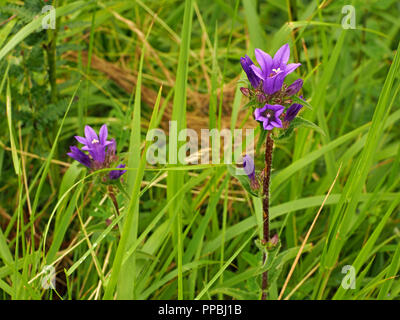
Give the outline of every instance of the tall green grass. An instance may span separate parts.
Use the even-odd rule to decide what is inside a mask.
[[[296,299],[399,299],[399,220],[400,179],[399,40],[400,28],[397,1],[354,3],[357,18],[356,29],[341,29],[343,1],[196,1],[115,1],[102,2],[69,1],[56,9],[60,24],[57,36],[56,75],[59,100],[67,102],[44,131],[37,116],[47,105],[29,105],[32,84],[40,83],[45,93],[51,91],[45,57],[33,56],[35,41],[40,41],[41,16],[29,21],[27,12],[15,9],[16,17],[0,26],[0,100],[2,105],[0,139],[0,298],[8,299],[260,299],[261,273],[269,269],[269,299]],[[303,94],[312,109],[304,108],[301,116],[318,123],[326,135],[301,127],[288,142],[276,144],[273,162],[270,217],[272,233],[278,233],[280,241],[277,250],[270,252],[266,265],[261,264],[262,253],[256,244],[262,233],[262,206],[260,200],[246,193],[224,164],[171,164],[150,166],[145,159],[151,142],[145,139],[150,129],[163,128],[168,134],[168,120],[177,121],[178,129],[248,128],[257,126],[245,106],[247,102],[239,90],[245,77],[238,60],[247,53],[254,60],[254,47],[273,54],[284,43],[290,43],[292,60],[303,64],[288,80],[305,79]],[[96,180],[101,172],[90,172],[67,157],[68,147],[77,144],[72,137],[80,133],[86,123],[97,129],[104,123],[108,124],[110,137],[116,137],[120,159],[128,168],[116,197],[119,205],[119,216],[104,187]],[[290,278],[286,280],[317,213],[340,167],[340,174],[317,219]],[[356,289],[345,289],[342,285],[344,265],[355,267]],[[56,267],[56,290],[45,290],[42,286],[46,266]],[[185,141],[168,141],[167,159],[171,159],[171,148],[181,148]],[[262,169],[264,156],[261,151],[255,157],[257,169]],[[11,15],[7,8],[1,8],[0,23]],[[36,71],[34,62],[46,66],[42,72]],[[33,120],[27,119],[24,112],[30,108]],[[17,7],[22,3],[9,1]]]

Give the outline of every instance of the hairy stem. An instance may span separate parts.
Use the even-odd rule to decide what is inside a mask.
[[[270,239],[269,234],[269,196],[270,178],[272,162],[273,143],[275,143],[271,137],[271,132],[269,131],[267,135],[266,143],[265,158],[264,178],[263,185],[263,216],[264,220],[263,229],[263,239],[265,244],[269,242]],[[268,278],[268,271],[265,271],[262,276],[262,300],[266,300],[267,296]],[[266,252],[264,252],[263,257],[263,263],[265,265],[267,257]]]

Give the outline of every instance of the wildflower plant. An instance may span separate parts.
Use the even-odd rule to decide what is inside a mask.
[[[246,55],[240,59],[241,65],[247,76],[248,82],[247,87],[240,87],[241,92],[251,100],[246,106],[252,108],[253,119],[260,124],[260,135],[255,156],[259,153],[260,147],[265,141],[265,168],[257,175],[254,161],[250,155],[243,156],[243,169],[248,177],[237,177],[245,189],[253,195],[257,195],[263,199],[263,238],[256,243],[263,251],[263,265],[267,264],[268,251],[275,250],[279,243],[277,234],[270,238],[269,221],[269,190],[271,174],[274,141],[283,141],[289,138],[296,127],[305,126],[322,131],[317,125],[298,116],[304,106],[311,107],[302,95],[298,96],[303,86],[303,79],[298,79],[289,85],[285,83],[286,77],[299,67],[301,63],[288,63],[290,55],[290,45],[286,44],[278,49],[273,58],[267,53],[255,48],[255,55],[258,66]],[[262,299],[266,299],[268,283],[268,271],[264,271],[262,278]]]
[[[94,130],[94,129],[87,125],[85,127],[85,137],[75,136],[75,139],[84,146],[80,149],[75,146],[70,146],[70,151],[67,155],[85,166],[91,170],[94,171],[102,169],[113,168],[118,161],[118,157],[116,154],[116,143],[115,139],[107,140],[108,136],[108,129],[106,123],[99,129],[99,136]],[[116,209],[117,213],[119,213],[119,211],[115,195],[112,186],[114,183],[120,190],[125,191],[122,187],[119,178],[128,170],[122,170],[125,168],[125,164],[118,164],[115,168],[120,170],[113,170],[100,173],[100,181],[108,185],[108,193]]]
[[[105,124],[100,128],[99,137],[96,133],[90,126],[86,125],[85,128],[85,137],[75,136],[75,139],[80,143],[84,145],[81,150],[75,146],[70,146],[70,152],[66,154],[75,160],[76,160],[90,169],[97,170],[107,168],[111,168],[113,163],[119,160],[115,154],[116,148],[116,143],[115,139],[107,140],[108,134],[108,129]],[[108,177],[103,177],[103,181],[106,183],[108,179],[113,180],[117,179],[127,171],[125,170],[113,170],[109,172]],[[125,167],[125,164],[121,164],[116,167],[120,169]],[[88,154],[87,154],[82,151],[88,151]]]

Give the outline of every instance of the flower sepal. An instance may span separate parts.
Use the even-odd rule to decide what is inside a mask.
[[[266,258],[262,266],[263,269],[266,270],[273,269],[273,266],[279,263],[279,258],[278,254],[280,250],[280,242],[278,239],[278,235],[276,234],[269,240],[271,241],[267,242],[263,239],[256,239],[254,242],[256,246],[260,251],[261,255],[265,254]],[[277,242],[274,242],[276,238]]]
[[[245,97],[249,98],[249,102],[241,109],[246,109],[250,107],[253,107],[253,111],[257,108],[262,108],[265,104],[265,103],[271,99],[271,96],[267,95],[262,91],[261,87],[255,88],[255,89],[250,86],[246,87],[242,87],[240,88],[241,92]]]
[[[265,241],[264,239],[259,239],[255,240],[255,243],[258,248],[262,250],[265,250],[270,251],[275,249],[280,244],[278,234],[273,235],[269,241]]]
[[[254,98],[252,98],[247,104],[242,107],[243,111],[245,109],[251,108],[250,107],[254,109],[258,107],[260,107],[260,103]]]

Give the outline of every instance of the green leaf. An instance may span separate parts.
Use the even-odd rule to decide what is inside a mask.
[[[310,128],[318,132],[322,135],[324,136],[326,135],[324,131],[324,130],[314,123],[310,121],[300,117],[297,117],[291,122],[295,122],[296,127],[301,127],[301,126]]]
[[[252,100],[251,100],[245,105],[241,108],[242,110],[246,109],[250,107],[258,106],[258,104],[256,100],[254,99]]]
[[[237,169],[241,170],[239,169],[241,168],[237,168],[233,165],[227,165],[228,172],[234,177],[238,180],[245,190],[250,194],[256,197],[261,197],[262,195],[255,192],[257,191],[253,190],[252,189],[250,185],[250,181],[247,175],[245,174],[243,174],[237,173]]]
[[[275,140],[283,141],[289,139],[292,135],[295,128],[302,127],[307,127],[313,129],[321,134],[325,136],[325,132],[318,126],[312,122],[303,118],[297,116],[297,117],[293,119],[290,123],[289,127],[285,130],[284,130],[282,134],[275,138]]]
[[[12,155],[12,159],[16,175],[20,175],[21,174],[21,170],[19,162],[19,160],[17,152],[17,144],[13,133],[14,129],[12,123],[12,116],[11,97],[10,82],[8,76],[7,78],[7,82],[6,103],[6,116],[7,116],[9,132],[11,148]]]
[[[38,17],[18,31],[0,51],[0,60],[2,59],[23,40],[38,29],[42,24],[42,18],[48,15],[47,13]],[[56,9],[56,16],[57,18],[65,15],[76,9],[86,7],[90,2],[78,1],[73,3],[66,5]]]
[[[313,109],[311,105],[305,100],[304,100],[297,96],[293,96],[290,98],[294,101],[293,102],[301,104],[301,105],[305,106],[311,110]]]

